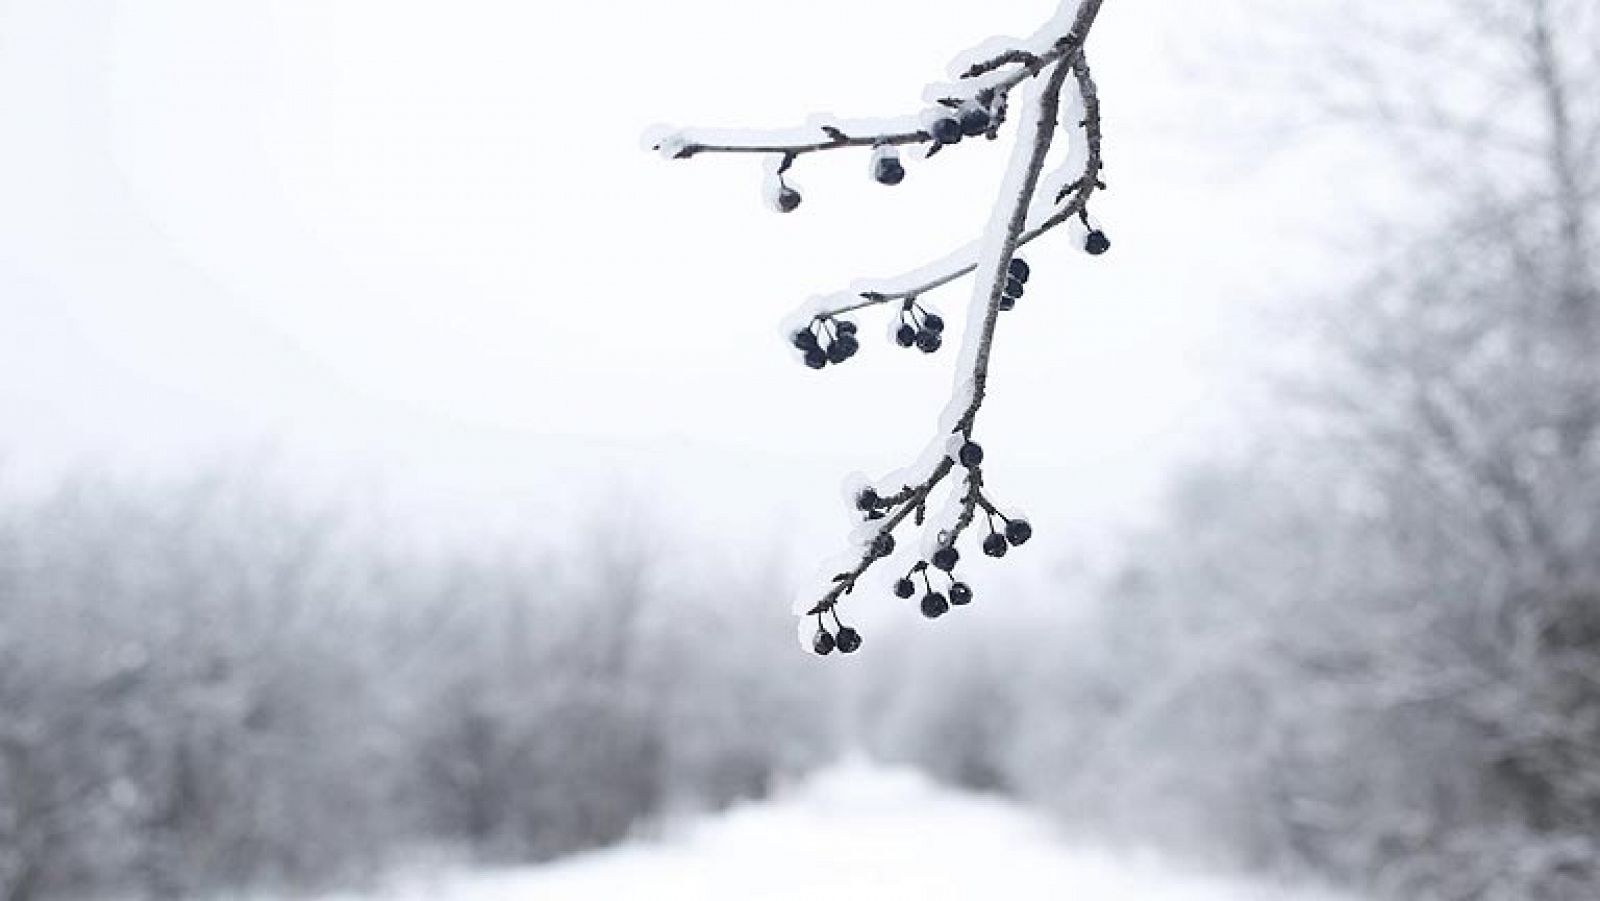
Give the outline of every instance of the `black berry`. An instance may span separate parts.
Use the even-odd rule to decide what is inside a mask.
[[[819,347],[813,347],[805,351],[804,359],[805,365],[812,369],[821,369],[825,367],[829,360],[829,355]]]
[[[900,346],[908,348],[911,347],[917,343],[918,333],[917,329],[908,324],[902,324],[896,332],[895,339]]]
[[[926,330],[937,333],[942,333],[945,327],[945,323],[940,315],[933,313],[928,313],[924,318],[923,326]]]
[[[862,641],[859,632],[851,627],[846,626],[839,629],[836,642],[839,650],[845,654],[852,654],[860,648]]]
[[[802,199],[802,195],[792,187],[786,185],[780,189],[777,200],[777,206],[780,211],[786,213],[791,212],[800,206]]]
[[[1014,309],[1015,305],[1015,298],[1007,296],[1002,296],[999,305],[999,309],[1003,311],[1008,311]]]
[[[956,548],[952,546],[944,546],[935,551],[930,561],[934,567],[946,572],[951,572],[959,561],[960,555]]]
[[[983,540],[982,549],[986,555],[995,558],[1001,558],[1005,556],[1009,548],[1007,541],[1000,533],[992,533]]]
[[[1010,277],[1024,283],[1028,281],[1031,275],[1031,269],[1027,262],[1021,258],[1014,258],[1009,262],[1008,271]]]
[[[836,645],[834,636],[824,629],[819,628],[813,639],[813,649],[815,653],[821,656],[825,656],[831,653],[834,649]],[[841,637],[844,635],[841,630]]]
[[[1085,249],[1089,254],[1097,256],[1106,253],[1110,248],[1110,241],[1103,231],[1096,229],[1089,233],[1085,241]]]
[[[888,557],[893,553],[896,545],[893,535],[888,533],[880,533],[873,539],[870,550],[874,557]]]
[[[873,179],[881,184],[891,186],[901,183],[906,175],[905,170],[899,159],[892,155],[884,155],[877,158],[873,170]]]
[[[915,583],[909,578],[901,578],[895,583],[893,591],[898,598],[904,599],[908,599],[915,594]]]
[[[951,587],[949,591],[949,599],[952,606],[964,606],[970,603],[973,598],[973,593],[970,587],[964,582],[955,582]]]
[[[865,512],[872,510],[880,505],[881,499],[874,489],[869,487],[863,489],[857,494],[855,503],[858,510]]]
[[[858,330],[857,324],[849,320],[836,320],[835,327],[839,335],[855,335]]]
[[[936,619],[948,611],[949,603],[943,595],[933,591],[923,597],[920,604],[922,614],[929,619]]]
[[[963,133],[960,121],[954,117],[944,117],[934,121],[930,127],[930,133],[936,142],[942,144],[954,144],[960,142]]]
[[[795,332],[791,337],[791,342],[795,348],[803,351],[807,351],[818,346],[818,340],[815,334],[808,329],[802,329]]]
[[[970,469],[981,465],[984,458],[983,448],[979,444],[969,441],[962,446],[958,453],[958,460],[964,466]]]
[[[1025,543],[1032,537],[1033,531],[1030,524],[1024,520],[1017,519],[1007,523],[1005,530],[1005,538],[1012,546],[1019,546]]]
[[[1025,287],[1023,282],[1014,278],[1008,278],[1006,286],[1004,290],[1004,295],[1014,299],[1021,298],[1025,292]]]
[[[991,117],[988,111],[980,106],[969,106],[962,109],[959,115],[959,121],[962,132],[965,136],[972,137],[984,134],[989,128],[991,121]]]
[[[917,347],[925,353],[933,353],[940,349],[942,345],[942,339],[939,333],[926,330],[923,330],[917,335],[916,342]]]
[[[827,354],[828,362],[841,363],[854,356],[859,349],[859,341],[852,335],[842,334],[830,345]]]

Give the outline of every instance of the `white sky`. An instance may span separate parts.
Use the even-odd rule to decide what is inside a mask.
[[[792,544],[799,560],[836,550],[845,537],[838,486],[851,469],[880,474],[908,463],[925,444],[951,384],[954,348],[929,358],[881,342],[883,311],[861,315],[865,351],[848,365],[813,374],[787,354],[776,323],[809,295],[916,266],[976,237],[1008,153],[1005,142],[940,154],[891,190],[867,182],[864,153],[805,158],[795,173],[808,198],[801,212],[782,218],[763,208],[757,159],[708,157],[671,164],[639,149],[648,125],[789,126],[815,111],[860,116],[908,113],[954,53],[993,34],[1026,34],[1053,11],[1053,0],[546,2],[0,0],[0,460],[27,481],[88,465],[142,473],[266,462],[287,483],[377,506],[402,526],[453,535],[556,526],[595,498],[633,497],[692,530],[738,535],[730,546]],[[1257,309],[1302,290],[1319,263],[1300,236],[1318,196],[1289,145],[1247,154],[1213,106],[1220,88],[1204,69],[1247,24],[1220,4],[1173,0],[1109,0],[1090,47],[1108,120],[1108,192],[1095,205],[1116,246],[1094,261],[1049,238],[1027,253],[1037,272],[1018,311],[1003,319],[991,392],[980,426],[999,498],[1025,507],[1060,553],[1143,514],[1171,461],[1227,446]],[[928,298],[952,320],[969,295],[960,285]]]

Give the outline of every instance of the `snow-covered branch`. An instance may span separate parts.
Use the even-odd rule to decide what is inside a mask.
[[[991,221],[980,240],[912,273],[883,281],[857,283],[849,291],[812,301],[796,316],[791,342],[807,366],[816,369],[845,362],[859,352],[858,327],[846,314],[898,301],[897,345],[933,354],[944,345],[944,319],[920,304],[920,296],[971,274],[976,279],[954,392],[934,437],[915,466],[856,492],[855,504],[865,521],[855,537],[860,551],[846,561],[819,600],[813,595],[796,604],[804,642],[819,654],[856,651],[861,635],[842,621],[837,608],[873,565],[896,554],[896,532],[908,522],[926,529],[921,554],[894,586],[895,595],[909,599],[921,592],[921,612],[930,619],[973,600],[973,590],[954,574],[961,558],[956,542],[982,517],[989,530],[980,543],[983,554],[997,558],[1029,540],[1033,529],[1023,518],[1005,515],[986,493],[982,467],[986,451],[974,439],[978,414],[987,395],[989,368],[1000,314],[1014,308],[1032,274],[1017,250],[1074,218],[1084,224],[1083,247],[1091,256],[1106,252],[1110,240],[1091,223],[1088,203],[1102,185],[1102,133],[1099,97],[1083,49],[1103,0],[1066,0],[1056,16],[1030,39],[977,49],[955,65],[958,81],[929,87],[933,108],[920,116],[874,121],[817,120],[804,128],[785,131],[746,132],[693,129],[661,135],[652,145],[667,158],[686,159],[705,153],[754,153],[769,155],[768,202],[781,213],[797,210],[803,198],[783,177],[803,154],[857,147],[872,149],[872,177],[890,186],[905,178],[896,147],[927,143],[929,156],[968,137],[998,138],[1016,89],[1034,86],[1033,94],[1021,108],[1016,145]],[[1068,139],[1069,155],[1059,173],[1044,174],[1058,131]],[[960,468],[962,484],[951,489],[941,514],[928,513],[933,493]],[[937,588],[931,576],[935,570],[949,583]]]

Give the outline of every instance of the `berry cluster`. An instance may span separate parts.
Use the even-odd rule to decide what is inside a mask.
[[[818,623],[812,646],[815,653],[821,656],[826,656],[836,649],[845,654],[855,653],[863,643],[860,634],[856,629],[842,624],[834,611],[833,616],[835,630],[830,631],[824,621],[822,614],[818,614],[817,619]]]
[[[821,369],[830,364],[840,364],[852,357],[860,350],[856,323],[824,314],[814,318],[808,326],[792,333],[791,344],[801,352],[804,363],[811,369]]]
[[[903,577],[896,582],[894,588],[895,595],[902,599],[911,599],[918,591],[915,578],[920,575],[924,591],[919,606],[923,616],[929,619],[937,619],[953,607],[966,606],[972,602],[974,595],[972,589],[964,582],[956,580],[950,570],[921,560]],[[935,590],[928,573],[930,568],[941,569],[950,581],[947,594]]]
[[[975,137],[988,133],[996,120],[986,101],[993,98],[986,97],[979,100],[967,101],[954,110],[943,111],[928,125],[928,132],[935,142],[928,154],[936,153],[941,147],[958,143],[965,137]]]
[[[1024,544],[1032,538],[1032,526],[1021,517],[1007,517],[983,495],[981,468],[986,455],[982,445],[964,438],[950,457],[967,471],[966,513],[951,532],[940,534],[940,544],[928,558],[917,562],[893,584],[893,595],[906,600],[921,595],[919,606],[924,617],[937,620],[952,608],[969,605],[975,597],[972,587],[955,574],[962,556],[955,544],[962,531],[981,507],[990,531],[981,543],[982,553],[992,558],[1004,558],[1011,548]],[[893,512],[895,518],[866,545],[862,567],[853,573],[842,573],[836,577],[841,593],[848,594],[854,589],[856,576],[872,562],[892,555],[897,544],[889,530],[912,511],[922,523],[922,499],[910,487],[889,498],[868,486],[856,494],[855,506],[869,521],[886,519]],[[818,618],[818,630],[812,646],[818,654],[829,654],[835,647],[845,649],[844,631],[835,639],[823,625],[823,615],[832,611],[837,626],[836,603],[830,598],[812,611]],[[935,588],[935,574],[941,574],[948,584],[942,591]],[[849,629],[851,646],[859,646],[859,636]]]
[[[986,510],[990,532],[982,543],[983,552],[988,556],[999,559],[1005,557],[1010,547],[1020,546],[1028,541],[1032,536],[1032,527],[1027,521],[1019,519],[1008,519],[997,511],[992,509]],[[1003,528],[996,528],[994,521],[997,517],[1003,522]]]
[[[933,353],[939,350],[942,345],[942,336],[945,326],[944,320],[936,313],[926,310],[913,297],[905,300],[900,311],[900,324],[895,333],[896,344],[906,348],[915,347],[925,353]]]
[[[1015,257],[1009,261],[1007,282],[1002,294],[999,305],[1001,310],[1010,310],[1014,308],[1017,300],[1021,298],[1025,292],[1025,286],[1031,276],[1031,268],[1025,260],[1019,257]]]

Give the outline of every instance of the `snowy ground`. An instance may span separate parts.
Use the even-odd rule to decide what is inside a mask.
[[[548,866],[433,877],[372,894],[331,896],[323,901],[503,901],[530,899],[696,899],[917,899],[1079,899],[1089,901],[1333,901],[1331,896],[1270,885],[1226,881],[1178,871],[1157,862],[1071,847],[1045,821],[1007,802],[944,790],[912,772],[854,764],[834,768],[775,801],[746,807],[699,823],[664,841],[593,853]]]

